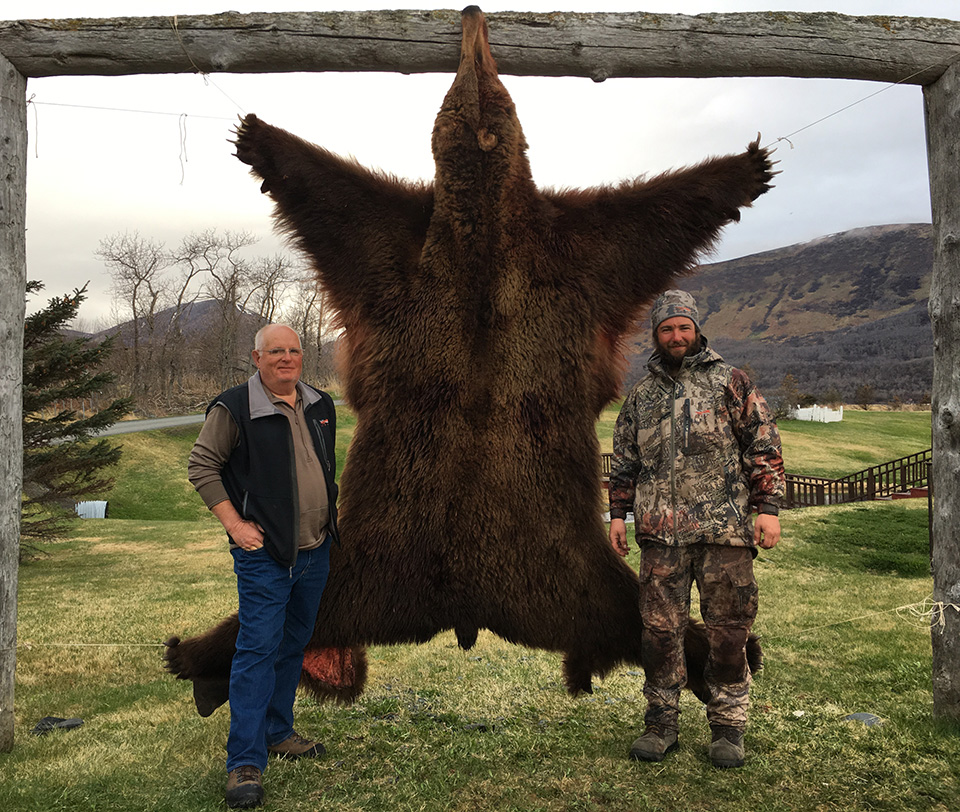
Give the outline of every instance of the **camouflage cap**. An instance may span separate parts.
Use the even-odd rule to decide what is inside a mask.
[[[655,301],[650,311],[651,325],[654,330],[665,320],[676,316],[686,317],[692,320],[698,332],[700,328],[698,310],[693,296],[687,292],[680,290],[669,290],[662,293]]]

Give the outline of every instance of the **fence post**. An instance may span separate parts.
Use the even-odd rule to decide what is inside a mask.
[[[930,564],[931,574],[933,574],[933,552],[934,548],[933,541],[933,495],[932,461],[926,462],[926,476],[928,504],[928,535]]]

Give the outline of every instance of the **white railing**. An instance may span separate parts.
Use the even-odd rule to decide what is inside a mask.
[[[832,409],[824,406],[814,405],[815,406],[805,408],[795,407],[791,412],[790,416],[792,419],[826,423],[843,421],[843,408],[842,404],[838,409]]]

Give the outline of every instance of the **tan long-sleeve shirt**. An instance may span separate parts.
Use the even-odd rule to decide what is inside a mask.
[[[296,471],[296,482],[300,512],[299,549],[305,550],[319,546],[324,540],[329,519],[329,508],[325,482],[321,464],[317,457],[304,415],[302,400],[298,391],[295,408],[263,388],[270,401],[288,418],[293,439]],[[188,477],[208,508],[229,498],[221,478],[221,472],[237,443],[239,431],[228,409],[218,404],[207,416],[188,461]]]

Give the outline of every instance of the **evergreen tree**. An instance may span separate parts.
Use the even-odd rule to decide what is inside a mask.
[[[73,409],[62,407],[63,402],[91,398],[113,381],[112,374],[97,371],[112,349],[112,338],[94,345],[89,338],[67,339],[61,329],[75,317],[87,294],[85,285],[68,296],[50,299],[46,308],[26,318],[24,333],[23,379],[23,498],[21,516],[21,537],[28,539],[49,539],[61,534],[68,519],[75,518],[74,504],[79,498],[105,493],[114,482],[104,471],[119,461],[121,449],[93,436],[130,412],[133,404],[127,399],[118,399],[96,413],[81,416]],[[32,281],[27,284],[27,294],[41,290],[42,283]]]

